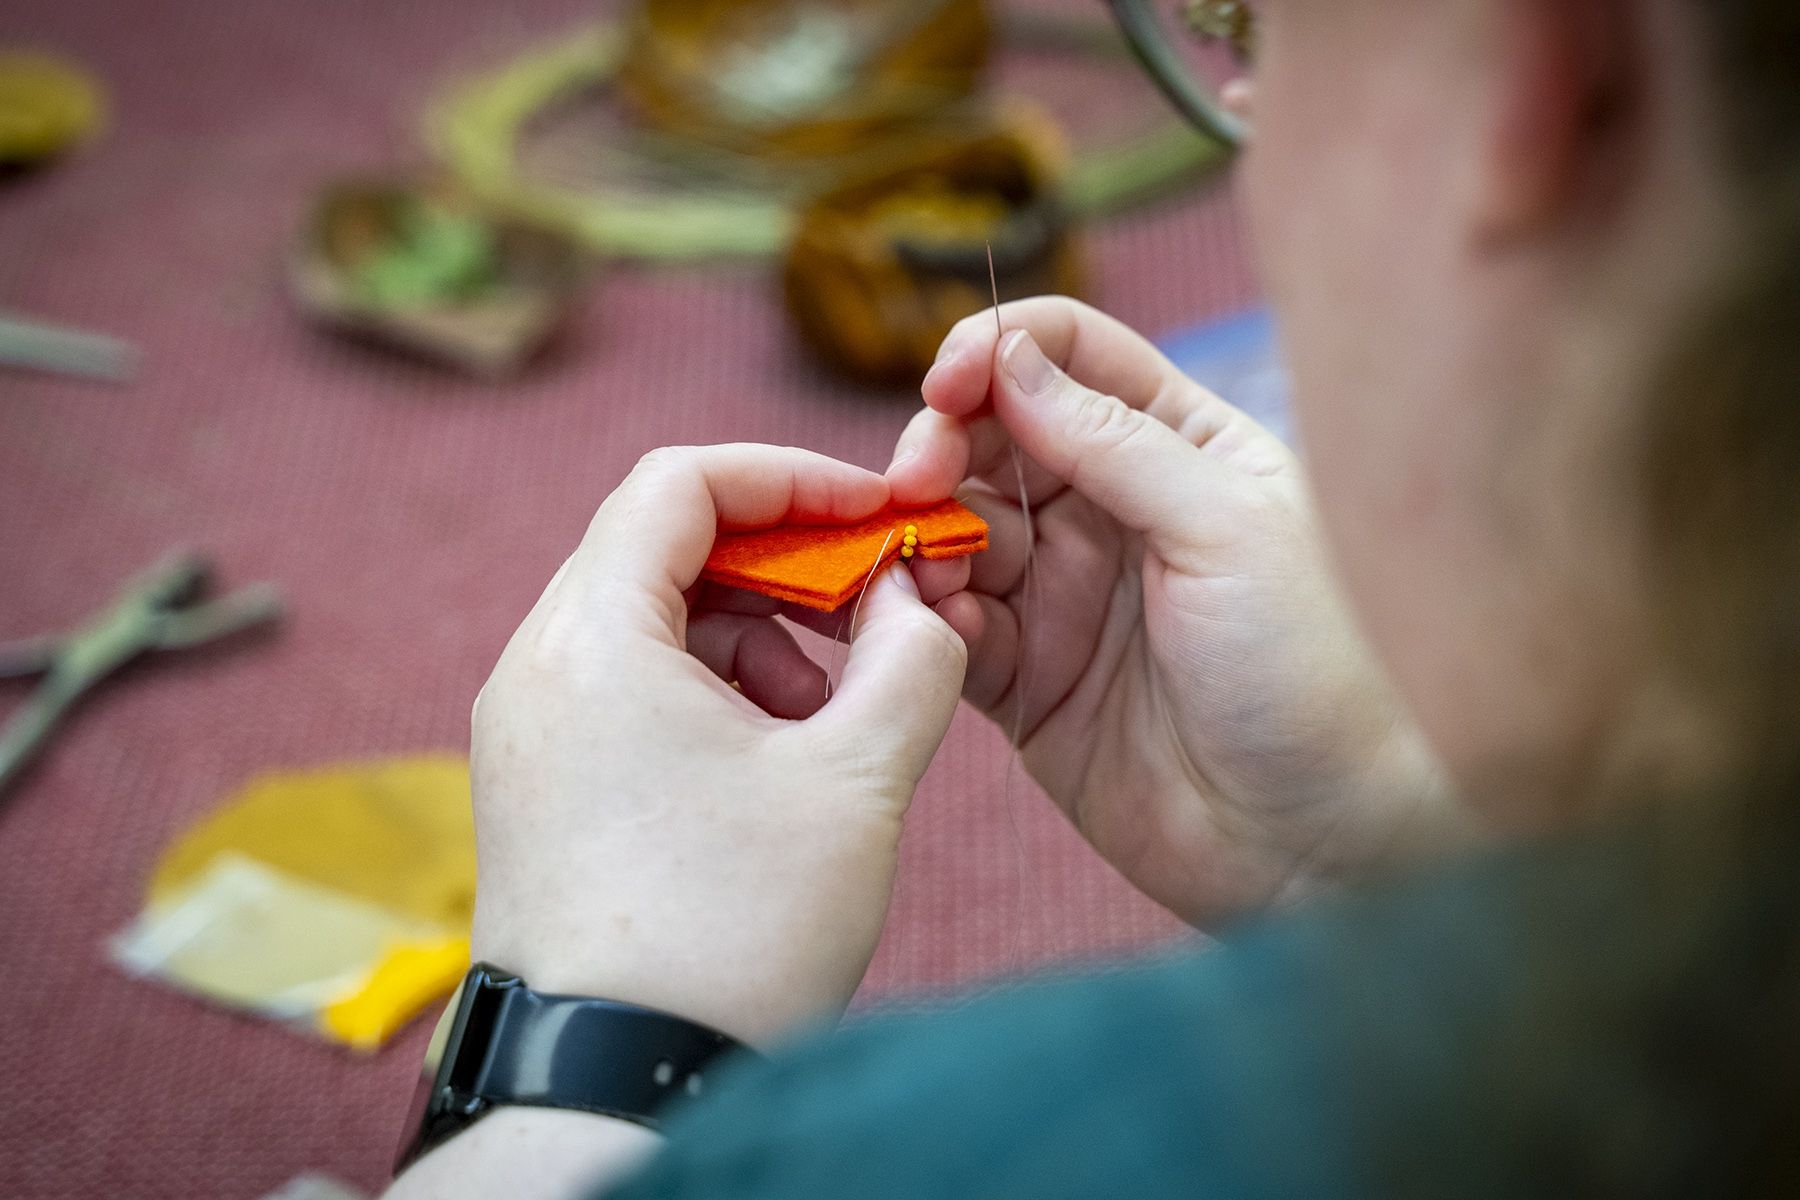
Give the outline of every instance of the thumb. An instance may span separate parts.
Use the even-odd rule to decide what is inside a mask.
[[[1177,519],[1218,498],[1218,490],[1227,484],[1230,474],[1171,427],[1117,397],[1097,392],[1076,381],[1046,357],[1028,331],[1018,331],[1001,344],[993,380],[994,410],[1013,437],[1032,459],[1127,527],[1146,536],[1161,554],[1175,549],[1165,543],[1179,534]]]
[[[962,692],[968,652],[960,636],[922,601],[909,571],[897,561],[872,583],[864,595],[840,686],[814,721],[842,727],[848,736],[864,744],[875,738],[882,748],[899,756],[909,792],[924,773],[947,731]]]

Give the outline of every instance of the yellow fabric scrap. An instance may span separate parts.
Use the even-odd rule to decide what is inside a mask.
[[[439,996],[449,993],[466,967],[476,876],[467,762],[459,757],[427,756],[261,776],[173,842],[152,872],[144,917],[117,945],[123,963],[214,999],[311,1025],[327,1036],[361,1049],[373,1049]]]
[[[409,917],[465,931],[474,911],[475,857],[468,767],[460,757],[430,756],[261,776],[170,845],[155,869],[148,889],[152,905],[195,878],[219,851],[229,849],[296,876]]]
[[[326,1034],[359,1050],[374,1050],[431,1003],[453,990],[468,968],[471,957],[467,936],[449,936],[438,939],[394,946],[357,991],[326,1007],[320,1015],[320,1026]]]

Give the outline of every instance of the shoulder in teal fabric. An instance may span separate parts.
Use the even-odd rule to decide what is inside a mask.
[[[1791,896],[1740,898],[1692,921],[1650,922],[1637,848],[1589,844],[1497,859],[1244,929],[1218,948],[1102,976],[1029,986],[935,1013],[868,1019],[736,1073],[675,1120],[666,1150],[612,1200],[988,1197],[1432,1197],[1721,1194],[1705,1185],[1746,1176],[1757,1153],[1742,1135],[1762,1121],[1782,1069],[1757,1051],[1757,970],[1792,942],[1760,936],[1777,917],[1792,928]]]

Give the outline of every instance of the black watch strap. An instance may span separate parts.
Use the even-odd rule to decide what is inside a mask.
[[[414,1122],[397,1158],[396,1171],[500,1104],[573,1109],[617,1117],[658,1129],[660,1111],[671,1098],[701,1094],[707,1069],[722,1055],[742,1048],[736,1041],[712,1029],[660,1011],[607,1000],[535,993],[520,979],[484,963],[473,966],[445,1014],[427,1056]]]

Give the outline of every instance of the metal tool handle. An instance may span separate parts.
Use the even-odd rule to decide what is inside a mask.
[[[58,637],[47,636],[0,643],[0,680],[21,678],[46,673],[51,667],[65,639]]]
[[[79,697],[84,689],[68,677],[53,672],[0,731],[0,797],[4,797],[8,789],[40,750],[57,723]]]
[[[0,313],[0,366],[13,366],[119,382],[129,381],[135,372],[138,355],[135,347],[118,339]]]
[[[146,650],[175,650],[202,644],[276,619],[282,612],[278,595],[272,585],[257,585],[209,602],[178,607],[192,600],[206,583],[206,561],[194,555],[174,555],[146,572],[130,585],[111,609],[82,630],[68,637],[33,639],[0,646],[0,678],[47,673],[37,691],[0,731],[0,796],[13,783],[41,748],[58,722],[88,689]]]
[[[242,589],[225,597],[188,609],[168,613],[163,616],[153,643],[155,648],[165,650],[186,648],[226,637],[250,628],[276,620],[283,614],[279,591],[271,584],[257,584]]]

